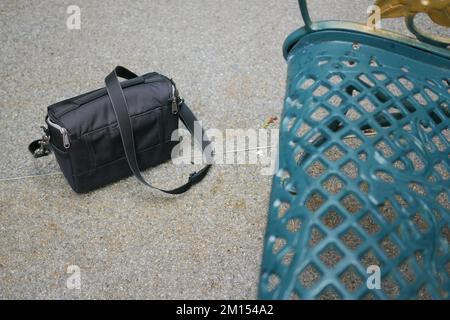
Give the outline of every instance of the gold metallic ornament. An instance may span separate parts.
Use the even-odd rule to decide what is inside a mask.
[[[450,0],[377,0],[375,4],[381,8],[381,18],[393,18],[413,16],[419,13],[424,13],[428,14],[432,21],[442,26],[450,27]]]

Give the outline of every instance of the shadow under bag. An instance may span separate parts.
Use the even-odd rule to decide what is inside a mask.
[[[48,155],[52,149],[64,175],[74,191],[81,193],[93,190],[134,174],[136,178],[147,186],[169,194],[182,194],[205,177],[211,166],[209,163],[199,171],[191,174],[186,184],[171,190],[166,190],[155,187],[145,181],[140,171],[164,162],[170,159],[172,149],[180,140],[172,141],[172,133],[178,129],[179,118],[194,136],[194,123],[198,120],[180,96],[174,82],[165,76],[154,72],[139,76],[119,65],[105,79],[106,87],[49,106],[46,120],[47,128],[43,128],[45,133],[42,139],[34,141],[29,145],[29,150],[36,158]],[[201,129],[202,137],[196,137],[204,150],[211,144]],[[128,79],[120,84],[118,77]]]

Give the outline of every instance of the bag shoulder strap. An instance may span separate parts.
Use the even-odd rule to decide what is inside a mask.
[[[111,101],[112,106],[116,116],[121,137],[126,157],[130,168],[137,179],[147,186],[168,194],[181,194],[187,191],[194,185],[200,182],[207,174],[212,164],[207,165],[197,172],[192,173],[189,177],[187,182],[181,186],[171,190],[167,190],[156,187],[147,182],[142,175],[139,168],[136,153],[132,126],[128,111],[128,106],[122,88],[118,79],[119,76],[128,79],[138,76],[124,67],[118,66],[105,78],[106,88]],[[194,136],[194,123],[198,120],[186,104],[183,101],[179,109],[179,117],[191,134]],[[198,141],[202,147],[202,152],[211,143],[204,134],[204,131],[202,127],[202,136],[197,138],[201,141]]]

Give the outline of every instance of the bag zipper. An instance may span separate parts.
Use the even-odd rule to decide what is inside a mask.
[[[176,90],[174,85],[172,83],[172,114],[176,114],[178,111],[178,107],[176,94]]]
[[[53,122],[52,122],[50,118],[47,118],[47,123],[51,126],[58,130],[61,134],[63,139],[63,145],[65,149],[69,149],[70,147],[70,141],[68,132],[66,128],[64,128],[57,124]]]
[[[89,92],[69,99],[64,100],[58,103],[70,102],[75,105],[67,108],[61,112],[57,113],[58,117],[62,116],[77,109],[85,104],[94,100],[108,93],[105,88],[100,88]],[[162,75],[155,72],[147,74],[147,78],[140,77],[128,80],[133,82],[124,87],[124,88],[145,83],[149,83],[161,81],[167,79]],[[55,104],[49,107],[57,105]]]
[[[145,83],[157,82],[158,81],[163,80],[167,80],[170,82],[172,89],[171,105],[171,109],[173,114],[177,114],[178,113],[179,101],[179,93],[175,83],[172,79],[167,77],[167,76],[159,74],[160,73],[155,73],[156,77],[150,78],[151,79],[146,79]]]
[[[172,100],[171,105],[173,115],[178,113],[179,101],[180,100],[178,91],[175,84],[173,80],[159,74],[156,75],[162,76],[163,79],[167,79],[170,81],[172,88]],[[49,118],[47,118],[47,123],[51,126],[58,130],[61,133],[63,141],[63,145],[65,149],[69,149],[70,147],[70,141],[69,134],[67,129],[55,123]],[[150,78],[150,81],[143,81],[146,83],[151,82],[155,82],[161,79]]]
[[[172,114],[177,114],[179,110],[180,99],[178,90],[175,83],[172,79],[169,79],[170,82],[172,86],[172,97],[171,102],[172,110]]]

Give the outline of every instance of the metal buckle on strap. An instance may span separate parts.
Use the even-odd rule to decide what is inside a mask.
[[[188,181],[191,182],[192,182],[193,179],[196,178],[197,174],[198,176],[198,172],[194,172],[190,174],[189,177]]]
[[[47,135],[47,132],[45,128],[43,126],[44,133],[41,139],[37,141],[39,145],[39,149],[38,147],[33,153],[34,157],[37,158],[45,156],[47,156],[50,152],[49,146],[50,142],[50,136]]]

